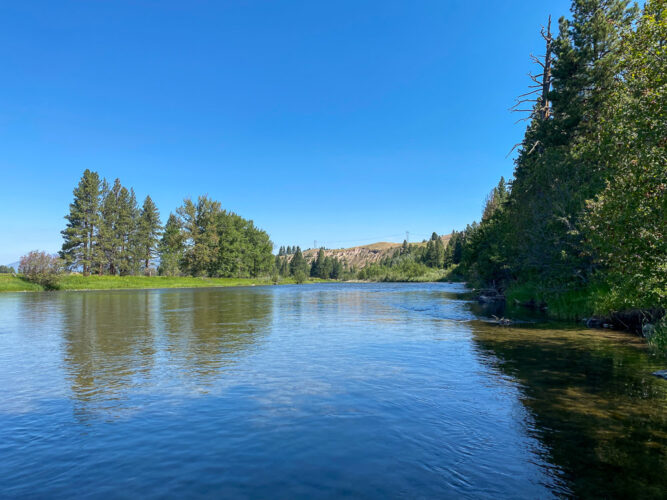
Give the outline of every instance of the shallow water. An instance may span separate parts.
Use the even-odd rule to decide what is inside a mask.
[[[463,297],[460,284],[325,284],[321,285],[211,289],[0,294],[0,497],[59,497],[128,498],[173,496],[255,498],[412,497],[433,498],[666,497],[667,488],[667,381],[650,375],[665,365],[665,359],[653,357],[637,339],[626,334],[547,326],[498,327],[487,323]]]

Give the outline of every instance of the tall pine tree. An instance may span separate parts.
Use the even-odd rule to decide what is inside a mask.
[[[74,190],[74,199],[69,208],[69,214],[65,217],[67,221],[67,227],[61,232],[64,240],[60,255],[69,269],[81,269],[84,275],[89,275],[94,261],[94,252],[96,233],[99,220],[100,190],[100,179],[97,173],[86,169],[78,185]]]
[[[148,273],[152,259],[156,256],[161,230],[161,224],[159,212],[151,197],[147,196],[144,201],[141,209],[137,226],[137,255],[142,264],[143,272]]]

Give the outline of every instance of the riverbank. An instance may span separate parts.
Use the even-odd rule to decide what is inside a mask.
[[[213,278],[150,276],[96,276],[66,275],[61,277],[58,284],[58,290],[63,291],[89,290],[129,289],[195,288],[208,287],[255,286],[275,284],[270,277],[260,278]],[[44,287],[38,284],[30,282],[18,275],[0,274],[0,292],[28,292],[45,291]],[[296,284],[295,280],[291,278],[281,278],[277,284]],[[308,279],[305,283],[324,283],[332,280]]]
[[[620,304],[607,287],[601,284],[575,289],[560,290],[547,288],[534,283],[511,284],[505,291],[506,305],[510,311],[520,308],[522,303],[546,304],[545,314],[549,319],[579,322],[586,322],[588,326],[597,327],[608,324],[614,328],[645,336],[650,343],[667,351],[667,320],[664,316],[664,309],[651,305],[635,304],[631,306]],[[647,321],[649,325],[646,329],[641,329]]]

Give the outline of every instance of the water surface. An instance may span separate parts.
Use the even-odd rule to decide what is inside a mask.
[[[540,326],[503,328],[487,323],[462,297],[460,284],[325,284],[321,285],[211,289],[0,294],[0,497],[47,497],[135,498],[144,497],[324,498],[434,498],[664,497],[667,490],[667,382],[650,374],[665,365],[633,337],[619,333]]]

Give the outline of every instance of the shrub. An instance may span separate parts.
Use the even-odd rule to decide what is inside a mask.
[[[55,256],[39,251],[35,250],[20,258],[19,273],[23,274],[27,280],[41,285],[48,289],[57,289],[60,276],[63,269],[63,262]]]
[[[294,274],[294,279],[297,284],[301,284],[304,283],[307,277],[306,272],[301,269],[297,269]]]

